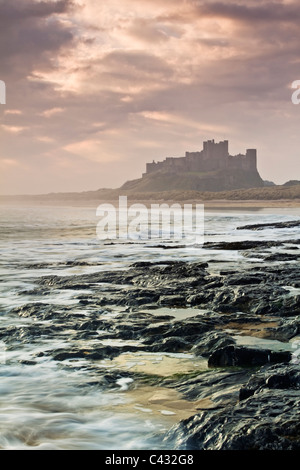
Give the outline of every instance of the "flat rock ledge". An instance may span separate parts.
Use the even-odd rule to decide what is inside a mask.
[[[209,409],[180,422],[169,430],[164,440],[165,446],[180,450],[300,450],[300,397],[299,393],[300,383],[300,364],[279,364],[264,366],[256,373],[251,376],[247,384],[241,387],[239,397],[236,404],[220,409]]]

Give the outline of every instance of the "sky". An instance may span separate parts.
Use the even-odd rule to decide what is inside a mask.
[[[292,103],[292,83],[300,78],[300,0],[108,0],[0,0],[0,79],[6,83],[6,104],[0,104],[0,194],[35,194],[94,190],[120,187],[125,181],[141,177],[147,162],[154,160],[159,161],[171,156],[184,156],[185,152],[202,150],[204,140],[229,140],[229,154],[245,153],[246,148],[257,148],[258,169],[262,178],[280,184],[292,179],[300,179],[299,149],[300,145],[300,106]]]

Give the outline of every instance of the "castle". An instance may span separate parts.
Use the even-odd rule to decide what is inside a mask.
[[[185,157],[167,157],[164,161],[158,162],[147,163],[146,168],[146,173],[143,174],[143,177],[153,173],[159,172],[177,174],[193,172],[209,172],[219,170],[243,170],[247,173],[252,174],[257,172],[257,153],[256,149],[247,149],[245,155],[241,154],[233,156],[229,155],[228,146],[228,141],[226,140],[217,143],[213,140],[209,140],[203,143],[203,150],[195,152],[186,152]]]
[[[139,192],[144,192],[182,190],[210,191],[214,192],[247,188],[258,188],[264,186],[264,182],[257,169],[257,153],[256,149],[247,149],[245,154],[230,155],[228,149],[228,141],[225,140],[218,143],[213,140],[203,141],[203,150],[195,152],[186,152],[184,157],[169,157],[162,161],[149,163],[146,166],[146,171],[141,178],[126,182],[121,189]]]

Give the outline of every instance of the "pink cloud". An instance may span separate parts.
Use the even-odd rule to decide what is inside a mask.
[[[297,2],[242,0],[217,1],[171,0],[111,0],[107,2],[88,0],[41,2],[11,0],[0,5],[0,51],[9,104],[0,108],[3,115],[0,157],[25,164],[29,167],[27,178],[8,176],[7,187],[13,191],[44,187],[48,191],[63,185],[62,168],[68,169],[68,188],[73,190],[122,184],[122,180],[140,176],[148,159],[159,159],[168,155],[181,155],[186,150],[197,150],[207,138],[232,139],[243,147],[254,146],[264,150],[260,160],[267,178],[285,182],[298,164],[298,136],[299,109],[291,104],[289,84],[299,78],[299,6]],[[282,162],[281,156],[285,142],[289,149],[288,164]],[[30,176],[30,170],[44,182],[40,187]],[[80,183],[80,167],[86,176]]]

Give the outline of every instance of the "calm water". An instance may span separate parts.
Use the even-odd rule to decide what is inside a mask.
[[[55,361],[48,355],[42,356],[43,351],[62,347],[69,339],[66,331],[54,340],[40,336],[31,344],[21,342],[10,347],[0,340],[0,449],[123,449],[160,448],[152,435],[169,427],[168,410],[162,410],[161,418],[138,405],[134,408],[126,393],[126,381],[120,381],[119,388],[105,392],[91,383],[97,379],[97,370],[86,367],[84,361],[75,364]],[[81,309],[76,296],[80,291],[58,289],[50,297],[34,299],[28,294],[40,277],[47,275],[75,275],[102,270],[125,269],[135,261],[174,259],[210,261],[209,268],[211,272],[220,270],[219,259],[226,263],[226,269],[240,264],[261,262],[253,257],[246,259],[241,253],[228,251],[220,252],[192,246],[165,250],[149,240],[108,243],[99,240],[96,235],[97,215],[94,207],[0,207],[0,248],[1,252],[0,293],[0,328],[26,328],[34,319],[17,317],[9,314],[12,308],[35,301],[74,307],[74,311]],[[237,231],[235,227],[247,224],[272,222],[299,219],[299,210],[293,209],[278,210],[205,212],[205,241],[264,239],[270,240],[299,238],[299,229],[250,231]],[[169,357],[169,367],[181,360],[193,360],[189,355],[181,357]],[[170,313],[179,316],[185,314],[180,310]],[[157,364],[164,359],[160,353],[156,360]]]

